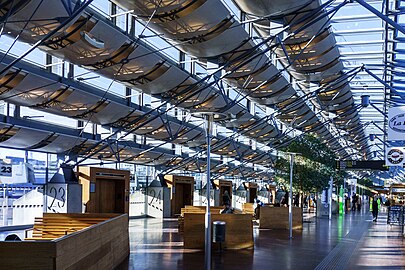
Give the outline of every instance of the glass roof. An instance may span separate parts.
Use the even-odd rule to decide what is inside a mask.
[[[391,76],[392,72],[390,68],[386,68],[386,63],[390,63],[395,56],[393,50],[394,39],[392,39],[396,31],[383,20],[355,1],[340,8],[334,15],[331,21],[332,29],[334,33],[344,66],[346,71],[363,66],[369,71],[359,71],[350,83],[351,88],[356,104],[361,104],[361,97],[364,95],[370,95],[370,105],[366,107],[361,107],[359,112],[362,124],[365,130],[366,135],[370,136],[372,134],[377,136],[370,143],[371,150],[375,159],[381,159],[385,156],[383,151],[385,138],[384,133],[386,120],[384,116],[387,112],[387,106],[394,106],[400,104],[394,100],[393,93],[373,76],[369,74],[370,72],[380,79],[391,84]],[[380,12],[384,14],[388,11],[395,11],[396,1],[370,0],[367,3]],[[334,1],[332,7],[342,3],[344,1]],[[391,15],[390,18],[395,20],[396,15]]]
[[[215,14],[202,13],[178,16],[165,20],[152,20],[154,16],[167,16],[156,12],[167,4],[168,11],[175,1],[160,2],[154,12],[141,1],[113,1],[125,6],[110,10],[115,4],[102,0],[92,3],[97,12],[87,10],[81,19],[89,24],[90,35],[85,36],[93,42],[69,40],[68,46],[56,49],[49,47],[46,51],[53,57],[46,59],[44,52],[38,50],[24,59],[51,70],[63,64],[59,75],[66,76],[64,62],[52,62],[53,58],[63,55],[66,62],[71,62],[78,81],[114,94],[120,98],[129,98],[128,104],[132,104],[131,97],[134,89],[145,92],[137,102],[155,109],[162,105],[161,100],[171,99],[171,96],[154,91],[164,85],[158,80],[170,69],[176,79],[179,74],[190,79],[190,83],[196,84],[197,79],[208,76],[207,83],[217,83],[209,92],[203,102],[191,96],[187,102],[198,108],[202,106],[229,109],[221,101],[222,94],[225,101],[238,100],[244,92],[239,91],[255,89],[248,98],[240,98],[233,114],[246,115],[259,123],[264,120],[270,127],[267,117],[274,111],[281,111],[274,130],[285,129],[285,138],[295,127],[299,134],[313,130],[326,141],[328,136],[336,142],[335,150],[350,148],[341,155],[346,157],[352,153],[357,154],[356,158],[365,158],[371,151],[373,159],[383,159],[385,145],[386,115],[389,107],[404,104],[405,86],[405,35],[359,3],[365,0],[322,0],[331,20],[319,17],[315,8],[309,12],[311,23],[305,22],[307,29],[298,31],[291,40],[283,41],[283,48],[275,46],[272,52],[264,52],[268,45],[265,39],[283,26],[279,17],[276,23],[263,15],[240,11],[240,4],[249,0],[225,0],[209,3],[219,7]],[[102,58],[93,60],[91,54],[85,57],[69,51],[71,43],[77,43],[90,52],[98,51],[90,45],[97,44],[98,39],[94,39],[93,33],[103,34],[98,28],[114,31],[123,53],[134,54],[135,47],[128,46],[137,42],[138,49],[147,52],[142,60],[132,58],[135,72],[146,73],[137,80],[128,80],[120,68],[116,74],[106,66],[95,65],[100,61],[105,62],[102,54],[93,54]],[[367,0],[366,4],[401,25],[405,22],[405,4],[400,1],[388,0]],[[241,49],[257,53],[260,59],[251,59],[242,66],[221,70],[230,72],[227,80],[208,75],[219,66],[212,58],[231,63],[238,60],[236,43]],[[14,39],[3,37],[0,44],[12,48],[5,53],[16,57],[26,50],[22,42],[14,46]],[[260,136],[246,136],[240,140],[253,150],[262,148]],[[333,82],[341,77],[342,66],[339,60],[343,63],[343,71],[352,74],[347,77],[350,87],[340,85],[333,90]],[[284,21],[293,24],[290,29],[285,28],[285,37],[302,23],[300,19],[290,18],[286,12],[283,16]],[[166,129],[154,127],[150,142],[159,143]],[[189,26],[188,31],[172,31],[171,19]],[[111,37],[104,37],[106,46],[114,53],[118,50]],[[236,123],[224,124],[217,132],[230,132]],[[29,36],[22,36],[32,43],[38,38],[33,30]],[[360,106],[365,95],[370,96],[370,105]],[[89,106],[89,112],[103,110],[97,102],[94,108]],[[254,91],[263,87],[262,97],[256,98]],[[240,85],[244,78],[241,74],[253,79],[246,84]],[[282,7],[288,2],[298,4],[299,0],[277,3]],[[192,105],[184,105],[179,112],[187,111]],[[276,102],[272,100],[270,92],[281,99]],[[360,120],[359,129],[357,120],[355,110],[359,111]],[[173,110],[169,115],[178,117],[178,111]],[[241,119],[239,130],[234,129],[235,133],[243,131]],[[134,14],[130,2],[139,9]],[[295,100],[292,105],[287,102],[293,95]],[[324,19],[326,26],[315,26]],[[100,105],[109,105],[110,101],[104,103],[104,94]],[[265,151],[270,151],[270,144],[266,142]],[[323,91],[314,91],[318,86],[324,87]],[[228,22],[230,17],[234,17],[233,26]],[[263,131],[256,127],[253,135]],[[351,131],[357,133],[350,141]],[[128,59],[121,64],[130,66]],[[179,12],[174,4],[172,12]],[[217,24],[217,19],[228,23]],[[255,22],[249,20],[256,17],[249,16],[258,16]],[[312,35],[318,39],[313,43]],[[218,29],[207,26],[217,25]],[[195,11],[190,6],[190,14]],[[259,69],[262,64],[267,69]],[[310,5],[319,3],[314,0]],[[308,95],[311,90],[314,97]],[[151,91],[150,84],[155,86]],[[183,81],[175,85],[182,85]]]

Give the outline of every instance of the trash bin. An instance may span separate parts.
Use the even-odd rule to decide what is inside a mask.
[[[226,222],[222,221],[216,221],[214,222],[213,223],[213,242],[216,243],[221,243],[225,242],[225,234]]]

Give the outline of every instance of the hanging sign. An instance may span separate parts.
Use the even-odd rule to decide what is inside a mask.
[[[387,147],[386,152],[386,165],[389,166],[403,166],[404,164],[404,157],[405,149],[402,147]]]
[[[392,141],[405,140],[405,106],[400,106],[402,107],[393,107],[388,109],[388,137],[388,141]]]
[[[388,169],[389,168],[385,166],[385,164],[384,160],[375,160],[365,161],[347,160],[341,161],[343,160],[340,160],[336,162],[336,169],[339,170],[372,170],[387,171]]]

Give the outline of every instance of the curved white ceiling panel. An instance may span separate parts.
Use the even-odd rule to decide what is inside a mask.
[[[0,132],[2,140],[0,146],[28,150],[32,150],[50,153],[62,153],[72,155],[79,155],[82,150],[92,146],[98,141],[94,139],[92,134],[82,133],[80,137],[75,136],[81,132],[73,129],[53,125],[51,126],[40,122],[23,120],[11,117],[7,119],[3,116],[0,121]],[[117,161],[117,152],[121,161],[152,166],[169,166],[178,165],[180,169],[198,171],[206,165],[206,161],[199,159],[192,159],[185,164],[179,164],[188,157],[175,155],[166,149],[142,147],[135,143],[129,141],[125,142],[120,142],[112,147],[108,147],[107,143],[103,142],[94,148],[94,150],[100,150],[99,155],[103,161]],[[266,179],[271,176],[264,171],[259,169],[254,170],[243,165],[236,166],[231,163],[223,164],[220,160],[211,160],[213,171],[227,175],[235,175],[235,170],[241,170],[244,172],[249,172],[252,176],[255,174]],[[263,152],[259,153],[251,149],[247,145],[239,148],[235,143],[229,144],[230,140],[228,140],[222,150],[231,151],[233,156],[237,156],[236,149],[246,154],[248,158],[258,164],[269,165],[268,153]],[[111,149],[116,149],[115,154]],[[215,170],[221,167],[220,171]]]
[[[212,110],[216,111],[229,110],[228,104],[232,101],[224,98],[216,88],[209,87],[199,93],[198,90],[205,87],[203,82],[195,89],[190,85],[197,82],[195,78],[191,78],[190,74],[180,69],[157,52],[149,47],[126,36],[110,23],[102,20],[98,15],[85,12],[73,20],[69,27],[52,39],[46,42],[41,48],[53,55],[58,56],[73,63],[82,65],[109,78],[114,78],[133,88],[152,94],[160,95],[164,98],[172,97],[172,102],[185,101],[177,104],[178,106],[195,110]],[[70,106],[62,106],[60,101],[53,105],[65,111],[69,116],[83,118],[103,112],[110,106],[109,102],[81,96],[74,91],[64,94],[63,101],[68,101]],[[27,34],[24,40],[31,43],[36,41],[41,37],[33,35],[33,31],[39,25],[30,21],[26,30]],[[225,46],[230,46],[227,40],[211,33],[207,43],[216,40]],[[187,92],[176,98],[174,96],[188,87],[191,91],[196,89],[196,93],[185,99]],[[103,118],[92,117],[96,121],[100,121],[104,124],[115,117],[107,118],[104,114]],[[56,18],[41,4],[41,12],[48,12],[48,19]],[[20,18],[27,15],[18,11],[11,17]],[[43,35],[51,30],[45,29]],[[235,28],[239,33],[242,29]],[[224,24],[223,28],[231,25]],[[45,4],[51,0],[44,0]]]
[[[47,145],[43,147],[34,149],[36,150],[46,152],[59,153],[63,153],[67,152],[71,149],[80,144],[84,142],[86,139],[74,137],[63,136],[59,135],[57,138]]]
[[[244,39],[248,39],[249,37],[243,27],[237,24],[233,24],[230,29],[220,34],[214,38],[206,41],[190,44],[186,44],[179,46],[189,53],[196,57],[203,58],[211,58],[235,50],[242,43]],[[239,43],[235,43],[235,37],[238,37]]]
[[[16,104],[27,106],[64,116],[90,120],[95,123],[112,126],[118,128],[129,123],[134,122],[132,126],[125,129],[132,129],[135,134],[145,135],[151,138],[159,140],[170,140],[174,143],[179,143],[192,147],[205,146],[205,135],[203,129],[189,124],[183,125],[174,121],[178,121],[164,115],[153,120],[154,114],[138,119],[146,112],[137,110],[125,104],[125,100],[121,99],[119,103],[114,96],[102,90],[68,80],[47,72],[27,63],[21,62],[15,68],[10,70],[10,74],[15,73],[19,75],[23,73],[23,77],[17,81],[9,80],[2,84],[10,89],[4,95],[14,95],[11,100]],[[45,135],[51,137],[45,141],[41,138],[36,141],[26,140],[26,144],[20,144],[25,140],[24,133],[21,138],[17,136],[12,140],[8,140],[4,146],[14,143],[20,147],[32,147],[46,151],[52,149],[60,149],[68,147],[68,143],[62,145],[57,137],[50,134]],[[242,113],[252,118],[253,116],[245,111],[240,105],[230,107],[236,113]],[[247,161],[245,157],[224,151],[223,154]],[[213,145],[225,139],[225,137],[218,136],[213,138]],[[224,101],[221,95],[212,99],[212,103]],[[236,146],[242,149],[248,147],[238,142],[234,142]],[[273,127],[264,122],[264,128],[272,129]],[[5,61],[12,61],[12,57],[6,57]],[[261,154],[265,153],[257,149],[256,151]],[[189,145],[190,140],[193,140],[193,145]],[[179,136],[173,138],[171,134]]]
[[[275,77],[280,73],[271,63],[266,55],[255,47],[255,43],[248,39],[248,34],[238,22],[229,23],[230,13],[220,1],[187,1],[175,2],[165,1],[158,4],[140,0],[129,1],[125,0],[115,0],[114,2],[135,13],[145,20],[150,19],[152,28],[161,33],[170,37],[174,43],[181,43],[180,48],[187,53],[202,59],[215,59],[221,63],[233,63],[228,66],[226,79],[229,83],[238,87],[252,99],[263,105],[273,105],[294,97],[295,91],[284,78]],[[256,0],[255,4],[260,6],[259,11],[265,6],[265,11],[277,7],[282,11],[283,7],[300,8],[302,4],[296,6],[294,1],[269,3]],[[306,68],[311,71],[328,65],[333,57],[332,52],[308,63],[312,68]],[[320,119],[315,114],[310,120],[302,120],[308,124],[296,125],[297,128],[304,127],[311,128],[315,119]],[[311,110],[304,101],[297,113],[305,113]],[[314,31],[321,29],[326,19],[314,25]],[[305,35],[295,36],[295,42],[302,42],[306,39]],[[293,109],[283,109],[281,113],[289,113]],[[214,12],[206,12],[209,5]],[[223,23],[219,27],[219,22],[221,18]],[[280,119],[289,119],[288,116]],[[212,29],[211,33],[206,29]],[[303,69],[306,63],[302,63]],[[314,70],[318,73],[323,71]],[[256,5],[247,5],[251,7]]]
[[[25,148],[30,148],[38,144],[50,136],[52,134],[34,130],[26,129],[20,129],[16,134],[7,140],[0,143],[0,146],[6,147]]]
[[[254,4],[251,3],[251,0],[234,0],[240,6],[242,10],[249,14],[255,15],[263,17],[268,16],[274,17],[281,16],[287,12],[293,12],[308,6],[309,5],[313,5],[313,0],[305,0],[301,1],[291,0],[270,0],[272,1],[264,0],[255,0]]]
[[[124,118],[130,114],[133,109],[130,108],[126,106],[124,106],[120,104],[110,102],[101,110],[92,114],[91,119],[92,122],[100,123],[101,125],[105,125],[113,123],[120,119]]]
[[[321,81],[333,77],[338,77],[343,75],[343,65],[339,59],[340,55],[338,50],[335,46],[336,42],[334,37],[330,30],[329,19],[319,1],[313,1],[308,5],[303,5],[303,1],[292,0],[288,1],[282,0],[266,1],[264,4],[262,1],[240,0],[235,0],[241,9],[248,14],[248,19],[258,19],[258,22],[255,24],[261,35],[267,36],[271,20],[277,20],[288,27],[288,34],[295,33],[284,42],[286,50],[290,59],[294,59],[299,54],[298,60],[289,67],[291,74],[299,80],[304,80],[322,85]],[[346,88],[341,93],[331,92],[332,96],[326,97],[324,93],[320,98],[321,106],[336,112],[342,113],[350,109],[354,106],[354,102],[350,103]],[[276,51],[281,58],[285,66],[289,64],[285,58],[284,50],[280,48]],[[337,98],[332,106],[329,106],[330,100],[335,99],[335,95],[343,98]],[[266,16],[268,19],[259,20]]]
[[[185,73],[176,67],[175,66],[171,66],[167,71],[156,79],[149,83],[142,84],[137,86],[138,89],[146,93],[151,94],[159,94],[167,92],[176,87],[180,84],[178,83],[186,80],[190,76],[186,73]]]
[[[73,43],[60,49],[53,50],[53,55],[63,58],[68,59],[80,65],[89,65],[107,59],[115,52],[123,46],[129,40],[124,34],[117,32],[111,35],[111,27],[102,21],[97,21],[91,29],[79,29],[82,31],[75,31],[73,35],[67,38]]]

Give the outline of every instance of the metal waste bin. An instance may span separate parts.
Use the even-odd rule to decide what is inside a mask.
[[[226,222],[222,221],[216,221],[214,222],[213,223],[213,242],[216,243],[221,243],[225,242],[225,236]]]

